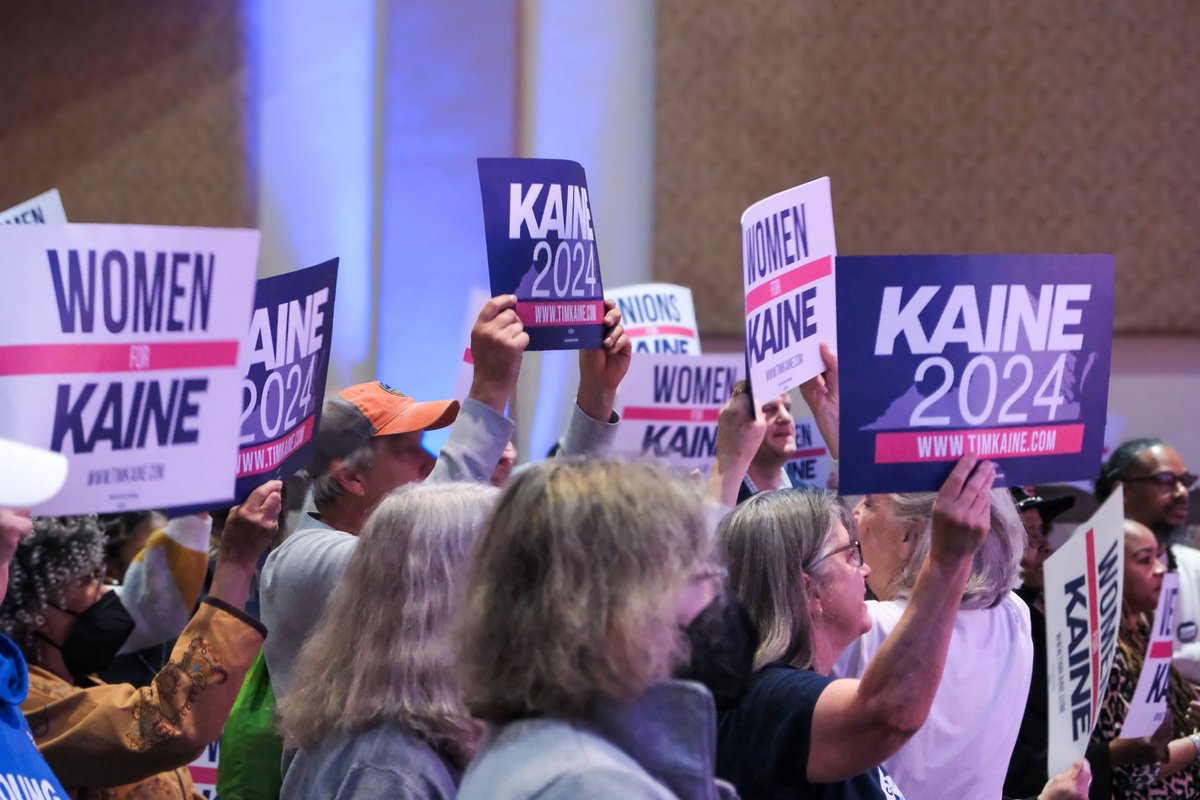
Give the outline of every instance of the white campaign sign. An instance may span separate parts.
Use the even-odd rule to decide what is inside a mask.
[[[1148,648],[1130,707],[1121,729],[1120,738],[1132,738],[1149,737],[1159,728],[1166,714],[1173,643],[1174,618],[1179,586],[1179,573],[1165,573],[1163,579],[1160,596],[1154,618]]]
[[[57,189],[52,189],[27,201],[0,212],[0,224],[64,224],[68,221]]]
[[[1082,759],[1102,705],[1115,652],[1122,604],[1124,547],[1123,542],[1123,492],[1119,485],[1112,495],[1044,564],[1049,729],[1048,752],[1048,773],[1053,775],[1066,771],[1074,761]]]
[[[832,466],[832,459],[813,417],[794,419],[796,430],[796,450],[789,458],[785,470],[791,478],[819,488],[827,488]]]
[[[612,449],[616,454],[662,458],[682,468],[708,470],[715,455],[717,417],[721,408],[729,398],[734,383],[744,376],[744,360],[740,354],[703,355],[693,356],[643,353],[634,357],[629,371],[622,383],[619,405],[621,420]]]
[[[650,283],[615,288],[606,290],[607,299],[614,301],[622,314],[622,324],[633,345],[634,353],[659,353],[700,354],[701,349],[691,289],[685,287],[662,283]]]
[[[746,325],[746,351],[755,406],[792,388],[824,370],[818,343],[826,340],[836,351],[835,240],[829,178],[822,178],[763,199],[748,208],[741,217]]]
[[[233,498],[244,362],[239,360],[253,305],[259,232],[250,230],[78,224],[74,225],[0,225],[0,277],[15,290],[0,293],[0,318],[5,319],[5,336],[0,348],[0,436],[63,453],[71,462],[65,488],[35,511],[40,514],[68,514],[221,503]]]

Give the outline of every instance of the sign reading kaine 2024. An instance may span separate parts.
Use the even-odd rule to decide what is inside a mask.
[[[478,162],[492,294],[515,294],[518,299],[516,311],[530,337],[529,350],[598,348],[603,338],[604,303],[598,254],[584,170],[578,163],[564,160],[501,158],[479,158]]]
[[[841,489],[848,493],[936,490],[964,451],[972,451],[997,463],[997,486],[1092,478],[1098,473],[1104,439],[1110,365],[1114,274],[1111,255],[983,255],[979,256],[842,256],[838,262],[838,312],[841,412]]]
[[[0,225],[0,277],[20,290],[0,292],[0,315],[6,322],[4,343],[0,346],[0,436],[64,453],[69,459],[68,478],[59,494],[35,510],[42,515],[101,512],[204,503],[216,505],[232,498],[239,423],[240,345],[246,334],[252,305],[259,236],[257,231],[144,226],[69,225]]]
[[[824,370],[819,351],[819,341],[827,341],[836,351],[834,263],[836,252],[829,178],[821,178],[761,200],[748,208],[741,217],[746,326],[746,357],[756,408],[771,398],[789,390]]]
[[[331,347],[338,262],[336,258],[319,265],[259,280],[247,343],[249,364],[242,382],[242,405],[235,502],[241,502],[258,486],[271,479],[287,477],[307,465],[314,454],[316,432],[323,403]]]

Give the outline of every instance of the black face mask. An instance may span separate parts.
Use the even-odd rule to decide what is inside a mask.
[[[734,707],[747,687],[753,674],[754,656],[759,643],[758,633],[747,611],[737,598],[723,591],[701,611],[684,630],[691,648],[691,660],[677,672],[676,677],[699,682],[708,688],[714,698],[718,712]]]
[[[77,684],[83,685],[89,675],[107,669],[120,649],[133,631],[135,623],[115,592],[109,591],[80,614],[63,608],[58,610],[76,617],[65,642],[61,646],[42,638],[60,650],[65,665]]]

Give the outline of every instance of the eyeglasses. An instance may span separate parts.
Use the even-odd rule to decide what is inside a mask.
[[[859,567],[863,567],[864,561],[860,542],[857,540],[853,540],[848,545],[838,548],[813,562],[813,567],[825,560],[841,553],[854,550],[854,557],[850,562],[852,566]]]
[[[1195,474],[1188,472],[1177,474],[1168,471],[1164,471],[1145,476],[1127,477],[1121,480],[1128,482],[1152,482],[1161,487],[1172,488],[1177,484],[1182,485],[1185,490],[1191,489],[1200,478]]]
[[[728,570],[726,567],[717,565],[709,565],[699,570],[690,577],[690,582],[699,582],[710,579],[717,578],[723,581],[728,578]]]

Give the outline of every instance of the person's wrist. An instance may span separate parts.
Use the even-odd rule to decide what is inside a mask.
[[[507,384],[488,380],[475,380],[467,396],[495,410],[499,413],[503,414],[511,394]]]
[[[582,381],[577,394],[576,402],[580,409],[592,419],[601,422],[609,423],[616,401],[616,391],[607,387],[592,385],[585,385]]]
[[[1200,733],[1193,732],[1186,737],[1191,743],[1193,747],[1193,755],[1191,760],[1194,762],[1200,757]]]

